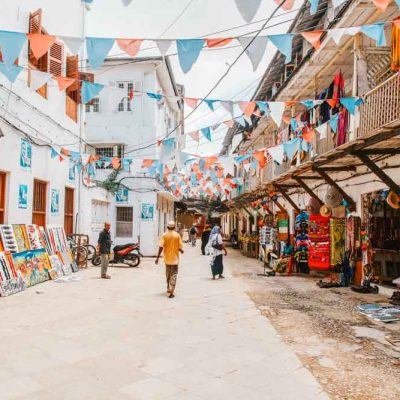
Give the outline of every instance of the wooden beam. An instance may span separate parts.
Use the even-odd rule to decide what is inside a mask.
[[[324,171],[317,169],[316,168],[316,172],[318,172],[323,179],[330,185],[334,187],[343,197],[349,204],[350,208],[353,212],[356,208],[356,205],[353,199],[349,196],[347,194],[328,174]]]
[[[374,149],[367,149],[356,152],[365,155],[396,155],[400,154],[400,148],[384,148],[380,149],[378,148]]]
[[[295,179],[303,189],[306,193],[307,193],[313,198],[317,200],[321,206],[324,204],[314,192],[299,178],[299,177],[295,176],[292,178]]]
[[[297,175],[303,180],[319,180],[322,178],[319,176],[303,176]]]
[[[277,191],[279,191],[282,195],[295,210],[300,213],[301,211],[294,201],[291,198],[288,194],[285,189],[278,185],[276,187]]]
[[[280,210],[282,212],[287,213],[287,210],[276,200],[272,200],[277,206]]]
[[[327,172],[333,172],[352,171],[356,171],[356,168],[357,167],[349,165],[351,166],[331,166],[333,167],[326,166],[322,167],[318,167],[319,170],[323,170]]]
[[[376,164],[366,155],[360,154],[356,154],[356,155],[374,174],[384,183],[392,190],[396,193],[400,193],[400,187]]]

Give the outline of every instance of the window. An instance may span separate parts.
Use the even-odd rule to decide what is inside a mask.
[[[96,155],[97,155],[101,157],[111,158],[117,157],[121,159],[124,157],[124,145],[113,145],[115,146],[100,147],[96,147]],[[98,169],[113,169],[112,165],[108,165],[104,162],[102,163],[96,163]]]
[[[100,112],[100,105],[99,98],[94,98],[93,100],[85,105],[86,109],[86,112],[93,112],[97,113]]]
[[[116,237],[132,237],[133,233],[133,207],[117,207],[116,226]]]
[[[33,204],[32,223],[44,227],[46,224],[46,208],[47,200],[46,202],[47,192],[47,183],[43,181],[37,180],[35,178],[34,182],[33,199]]]
[[[5,222],[5,209],[6,189],[6,173],[0,172],[0,224],[4,224]]]
[[[134,98],[141,95],[141,81],[134,81],[132,82],[118,82],[117,84],[118,88],[126,89],[126,96],[121,101],[118,106],[118,112],[127,112],[134,111]]]
[[[74,209],[74,189],[66,187],[65,190],[65,195],[64,216],[64,228],[67,235],[73,234]]]

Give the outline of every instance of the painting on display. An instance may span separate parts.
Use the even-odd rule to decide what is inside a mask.
[[[30,170],[32,166],[32,145],[27,140],[23,139],[21,139],[20,158],[20,167],[25,170]]]
[[[11,254],[2,252],[0,254],[0,296],[5,297],[19,292],[25,290],[26,286],[24,281],[20,274],[18,274],[15,268]]]
[[[40,249],[36,250],[32,250],[19,253],[16,253],[12,255],[16,271],[20,273],[23,278],[25,282],[26,287],[34,286],[35,285],[49,280],[49,272],[51,269],[51,265],[47,254],[44,249]]]
[[[51,264],[52,270],[50,273],[51,279],[55,280],[64,275],[62,263],[57,255],[50,255],[49,258]]]
[[[71,260],[68,254],[68,252],[64,252],[62,253],[58,253],[58,256],[61,262],[64,275],[71,275],[73,272],[73,270],[71,266]]]
[[[74,182],[75,180],[75,163],[71,160],[70,159],[69,166],[69,173],[68,178],[70,182]]]
[[[147,221],[153,220],[154,216],[154,204],[144,203],[142,203],[141,206],[141,219],[144,220],[149,220]]]
[[[40,239],[39,231],[37,226],[33,224],[30,224],[26,225],[26,230],[31,249],[34,250],[38,249],[43,248],[43,246]]]
[[[17,243],[12,225],[0,225],[0,233],[4,250],[9,251],[12,253],[14,253],[18,252],[18,248]]]
[[[54,215],[58,215],[59,213],[59,205],[60,199],[59,190],[57,189],[51,189],[51,214]]]
[[[12,225],[18,249],[18,252],[21,252],[26,251],[30,249],[30,246],[27,234],[25,225],[19,224],[14,224]]]
[[[128,188],[122,187],[118,190],[118,191],[115,196],[116,196],[116,202],[119,203],[127,203],[128,201],[129,192]]]
[[[21,184],[19,185],[18,200],[18,208],[23,209],[27,209],[28,207],[28,185]]]

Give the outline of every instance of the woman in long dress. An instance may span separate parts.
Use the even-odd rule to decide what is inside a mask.
[[[221,235],[219,226],[214,226],[211,232],[208,244],[208,246],[210,253],[211,268],[213,277],[213,280],[218,275],[220,280],[224,278],[223,273],[223,253],[226,257],[227,251],[223,243],[222,235]]]

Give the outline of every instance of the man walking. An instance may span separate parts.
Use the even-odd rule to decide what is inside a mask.
[[[101,279],[112,279],[108,274],[107,276],[107,271],[109,264],[109,256],[111,252],[111,245],[110,224],[106,222],[104,225],[104,229],[99,234],[97,250],[100,254],[101,260]]]
[[[160,240],[158,254],[155,263],[157,266],[161,253],[163,252],[166,269],[167,291],[169,298],[175,298],[174,293],[176,285],[177,276],[178,272],[179,256],[179,252],[184,254],[182,240],[179,234],[175,230],[175,221],[170,221],[167,225],[167,231],[162,236]]]

